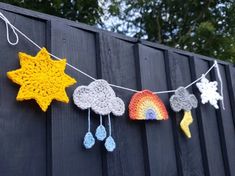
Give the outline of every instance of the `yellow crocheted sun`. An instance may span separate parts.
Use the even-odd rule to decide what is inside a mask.
[[[59,61],[52,60],[49,54],[45,48],[42,48],[35,57],[29,55],[24,53],[19,52],[19,57],[21,68],[7,73],[8,78],[21,86],[16,99],[19,101],[27,100],[31,99],[35,99],[43,111],[45,112],[53,99],[63,102],[68,103],[69,99],[66,93],[65,88],[71,86],[77,81],[66,74],[64,72],[66,65],[66,58]]]

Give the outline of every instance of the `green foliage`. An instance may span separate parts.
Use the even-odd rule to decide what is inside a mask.
[[[168,45],[174,47],[217,58],[224,60],[230,61],[235,63],[235,0],[230,0],[176,0],[125,0],[127,8],[124,10],[125,18],[123,19],[131,19],[135,10],[140,14],[136,19],[129,20],[128,24],[140,29],[135,35],[137,37],[147,36],[148,40]]]
[[[101,23],[100,18],[102,14],[102,10],[99,6],[97,0],[4,0],[0,1],[3,2],[19,6],[37,11],[57,16],[66,18],[68,19],[77,21],[92,25],[96,24]]]
[[[92,25],[98,25],[105,28],[125,34],[140,38],[144,38],[151,41],[156,42],[177,48],[186,50],[208,56],[217,58],[235,63],[235,0],[1,0],[4,2],[31,9],[81,22]],[[111,24],[106,21],[108,17],[114,17],[120,19]]]

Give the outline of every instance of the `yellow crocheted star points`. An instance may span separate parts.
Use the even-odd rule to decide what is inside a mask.
[[[19,52],[19,56],[21,68],[7,73],[8,78],[21,86],[16,99],[19,101],[27,100],[31,99],[35,99],[43,111],[46,111],[53,99],[63,102],[68,103],[69,99],[65,91],[65,88],[71,86],[77,81],[66,74],[64,72],[66,65],[66,59],[58,61],[52,60],[49,54],[45,48],[42,48],[35,57]]]

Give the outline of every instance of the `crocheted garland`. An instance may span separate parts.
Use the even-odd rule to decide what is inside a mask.
[[[136,93],[132,96],[129,106],[129,115],[130,119],[135,120],[167,120],[168,118],[168,113],[165,106],[160,98],[152,92],[148,90],[143,90],[143,91]]]
[[[69,99],[65,91],[65,88],[76,83],[76,80],[72,78],[66,74],[64,72],[66,65],[66,58],[60,61],[56,61],[52,60],[49,54],[45,48],[42,48],[35,57],[29,55],[24,53],[19,52],[19,56],[21,68],[7,73],[8,78],[17,84],[21,86],[16,99],[19,101],[35,99],[43,111],[45,112],[52,101],[54,99],[61,102],[68,103]]]
[[[90,149],[95,144],[95,140],[91,132],[90,131],[90,109],[94,111],[95,113],[100,115],[100,125],[97,127],[95,135],[98,140],[103,141],[106,137],[105,143],[105,147],[107,151],[111,152],[116,148],[116,144],[111,135],[111,124],[110,115],[111,113],[117,116],[120,116],[124,114],[125,110],[125,104],[120,98],[116,97],[115,93],[111,87],[109,85],[107,81],[101,79],[92,82],[87,86],[80,86],[75,89],[73,96],[74,103],[80,108],[84,110],[88,108],[88,131],[85,136],[84,139],[83,143],[86,149]],[[107,133],[102,123],[102,116],[105,116],[103,115],[108,115],[109,129],[109,135],[106,139]]]
[[[182,110],[184,110],[184,116],[180,124],[181,128],[185,134],[188,138],[191,138],[191,133],[189,127],[189,126],[193,121],[192,115],[191,114],[191,110],[192,108],[196,108],[198,104],[198,102],[196,98],[193,94],[189,94],[189,92],[183,87],[179,87],[175,92],[175,94],[170,97],[170,105],[172,109],[176,112],[178,112]]]
[[[217,81],[209,82],[209,80],[205,77],[204,73],[200,82],[196,83],[196,85],[201,93],[201,100],[202,104],[208,103],[208,102],[212,105],[217,109],[219,109],[218,104],[218,100],[223,100],[223,98],[217,91],[218,87],[217,89],[218,82]]]

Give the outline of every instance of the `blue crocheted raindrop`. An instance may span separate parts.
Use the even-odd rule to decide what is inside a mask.
[[[95,139],[92,134],[91,132],[87,132],[84,138],[83,144],[86,149],[88,149],[92,148],[95,143]]]
[[[105,127],[103,125],[99,125],[96,130],[96,131],[95,135],[98,140],[101,141],[102,141],[106,138],[107,134]]]
[[[107,151],[112,152],[113,152],[116,147],[116,144],[113,138],[111,137],[113,136],[109,136],[106,140],[105,143],[105,147]]]

